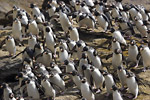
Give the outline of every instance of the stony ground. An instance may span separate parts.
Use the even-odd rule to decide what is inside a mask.
[[[104,63],[104,67],[106,66],[110,67],[110,69],[112,68],[111,63],[111,58],[107,60],[105,60],[105,57],[112,52],[107,49],[109,38],[110,40],[111,33],[109,33],[105,34],[100,31],[103,31],[99,28],[98,30],[94,30],[94,32],[85,31],[84,29],[80,30],[80,38],[85,41],[88,45],[93,47],[97,50],[99,55]],[[15,59],[11,59],[11,57],[8,57],[8,53],[5,48],[5,44],[1,50],[0,48],[0,82],[6,81],[7,82],[13,81],[10,79],[16,74],[18,67],[20,67],[20,61],[21,56],[20,56]],[[138,68],[133,70],[134,73],[139,76],[141,80],[146,86],[146,87],[140,84],[139,87],[139,93],[140,93],[137,99],[135,100],[150,100],[149,97],[150,99],[150,71],[145,72],[141,72],[141,67],[143,67],[141,64]],[[29,6],[29,3],[35,2],[40,5],[41,4],[41,0],[0,0],[0,22],[2,18],[3,19],[5,13],[11,9],[11,8],[14,4],[18,5],[23,8],[25,8],[28,12],[31,10],[24,7]],[[76,92],[76,87],[74,87],[72,88],[70,84],[66,82],[66,83],[68,87],[67,89],[69,91],[63,95],[58,95],[60,96],[56,97],[56,100],[78,100],[80,99],[78,95],[74,92]],[[130,3],[141,4],[148,8],[150,8],[150,1],[148,0],[123,0],[126,4],[127,2]],[[0,27],[0,42],[9,34],[11,34],[11,27],[2,28],[4,27],[0,26]],[[103,91],[101,94],[97,94],[96,96],[96,100],[112,100],[109,98],[107,98],[103,95],[107,92],[106,91],[104,88]],[[23,50],[25,48],[17,46],[17,53]],[[135,38],[137,42],[137,44],[140,40],[139,38]],[[24,41],[25,45],[27,45],[27,41],[25,38]],[[124,55],[127,56],[127,51],[126,52],[125,50]],[[124,100],[129,100],[126,98],[124,98]],[[120,86],[120,84],[116,84],[119,86]],[[111,70],[110,71],[111,73]]]

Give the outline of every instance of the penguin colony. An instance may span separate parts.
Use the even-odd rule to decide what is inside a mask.
[[[4,43],[11,59],[15,59],[18,55],[22,54],[22,66],[20,66],[18,75],[16,77],[17,85],[11,88],[8,83],[2,83],[1,86],[2,91],[1,100],[55,100],[55,97],[67,93],[66,77],[73,87],[75,86],[78,94],[82,100],[100,100],[94,95],[101,94],[105,87],[107,100],[123,100],[123,98],[136,99],[139,94],[139,90],[138,85],[142,83],[130,69],[136,69],[141,61],[143,66],[143,71],[146,71],[150,65],[150,51],[149,47],[150,35],[149,37],[150,29],[150,11],[139,5],[127,4],[123,4],[121,0],[116,0],[112,2],[108,0],[72,0],[66,1],[48,0],[44,0],[41,10],[36,4],[30,4],[30,6],[32,13],[29,13],[22,9],[16,6],[13,7],[13,10],[6,14],[7,17],[11,12],[13,16],[12,30],[12,34],[6,37],[1,43],[1,49]],[[95,49],[87,45],[79,36],[79,30],[84,30],[94,35],[93,30],[97,29],[105,35],[110,35],[108,48],[112,54],[108,55],[106,59],[112,58],[112,68],[103,64],[102,60]],[[25,49],[16,55],[16,45],[25,46]],[[134,37],[140,38],[140,46],[137,46]],[[128,51],[128,56],[126,59],[123,55],[123,51]],[[26,45],[22,42],[26,37],[29,43]],[[121,87],[117,85],[120,83]]]

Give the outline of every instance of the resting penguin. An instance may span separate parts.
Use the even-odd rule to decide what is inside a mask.
[[[86,79],[87,78],[83,78],[81,81],[81,85],[80,89],[81,87],[81,91],[83,98],[85,98],[87,100],[95,100],[95,95],[93,94],[93,90],[92,89],[88,83]]]
[[[55,100],[56,92],[54,88],[53,89],[52,85],[46,77],[44,77],[43,79],[42,77],[41,84],[41,85],[44,89],[44,94],[47,98],[51,100]]]
[[[0,49],[6,42],[6,49],[9,53],[9,56],[15,56],[16,52],[16,47],[14,39],[10,36],[7,36],[1,43]]]
[[[131,40],[130,44],[129,45],[128,54],[127,65],[129,62],[133,62],[136,68],[138,66],[138,62],[137,57],[139,53],[138,48],[135,42],[135,40]],[[133,65],[133,67],[134,67],[134,66]]]
[[[79,35],[78,31],[76,27],[71,26],[67,29],[69,29],[69,33],[70,39],[76,41],[76,42],[79,41]]]
[[[116,85],[114,85],[112,86],[113,94],[113,100],[123,100],[123,99],[119,91],[118,92],[118,87],[117,89]]]
[[[26,82],[27,93],[29,98],[35,99],[39,100],[37,99],[40,99],[40,95],[35,82],[36,81],[28,79]]]
[[[9,100],[9,94],[12,93],[13,93],[11,88],[9,87],[7,83],[3,83],[1,86],[1,87],[3,90],[3,100]],[[2,95],[2,94],[1,93],[1,95]]]
[[[129,91],[129,92],[133,94],[133,98],[136,99],[138,95],[138,85],[137,80],[134,74],[135,73],[129,72],[127,72],[127,79],[126,80]],[[130,96],[129,98],[131,98]]]
[[[113,91],[111,89],[114,84],[115,86],[115,83],[112,75],[105,71],[104,70],[103,75],[105,79],[105,83],[107,92],[106,96],[109,96]]]

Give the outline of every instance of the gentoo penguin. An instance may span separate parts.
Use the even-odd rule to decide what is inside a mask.
[[[28,79],[26,82],[27,93],[29,98],[34,99],[40,99],[40,95],[36,85],[35,81]]]
[[[83,72],[82,67],[84,64],[88,64],[88,61],[87,54],[83,52],[82,55],[82,56],[79,60],[79,65],[77,69],[80,75],[83,75]]]
[[[116,30],[113,28],[112,27],[110,32],[112,33],[112,37],[113,37],[119,42],[125,45],[127,45],[126,41],[119,30]]]
[[[129,43],[128,56],[127,62],[130,63],[128,62],[133,62],[136,68],[138,66],[138,62],[137,57],[139,53],[138,48],[135,42],[135,40],[131,40],[130,45]],[[133,65],[133,67],[134,67],[134,66]]]
[[[135,24],[137,29],[140,33],[143,38],[146,37],[147,37],[148,34],[147,31],[148,30],[146,25],[144,25],[143,20],[139,19],[135,17]]]
[[[145,68],[150,66],[150,61],[149,63],[150,55],[150,50],[148,46],[141,45],[139,48],[140,48],[139,51],[140,49],[140,53],[143,60],[143,64],[144,68],[145,70]]]
[[[79,41],[79,35],[78,31],[76,27],[71,26],[67,29],[69,29],[69,33],[70,39],[76,41],[76,42]]]
[[[92,91],[92,89],[88,83],[86,79],[87,78],[83,78],[81,81],[81,85],[80,89],[81,87],[81,91],[83,98],[85,98],[87,100],[95,100],[95,96]]]
[[[37,24],[35,20],[29,20],[28,23],[28,32],[34,34],[32,35],[38,36],[39,32],[39,29]]]
[[[15,40],[19,40],[19,42],[22,42],[23,41],[22,36],[22,30],[21,21],[20,23],[19,19],[16,18],[16,20],[15,18],[12,26],[12,34]]]
[[[94,50],[92,60],[92,65],[95,65],[93,66],[101,70],[103,69],[101,60],[99,56],[98,55],[96,50]]]
[[[69,55],[67,51],[68,50],[66,50],[62,47],[58,48],[60,49],[59,52],[59,59],[62,64],[64,64],[62,63],[66,60],[69,60]]]
[[[53,35],[52,31],[50,27],[46,27],[45,32],[46,30],[45,35],[46,40],[45,38],[45,40],[47,48],[49,48],[53,54],[56,54],[56,48],[55,47],[56,43],[55,42],[56,40]]]
[[[71,71],[75,70],[75,66],[74,63],[68,60],[66,60],[65,59],[64,64],[66,67],[66,73],[73,72]]]
[[[1,87],[3,90],[3,100],[9,100],[9,94],[12,93],[13,93],[12,90],[7,83],[3,83],[1,86]]]
[[[109,24],[109,20],[105,14],[101,13],[98,12],[98,11],[94,11],[96,12],[94,13],[98,22],[98,26],[99,24],[101,28],[106,32],[108,28]]]
[[[14,38],[10,37],[12,36],[7,36],[5,40],[4,41],[6,44],[6,49],[9,53],[10,56],[14,56],[16,53],[16,47],[15,43]]]
[[[119,66],[118,66],[117,70],[117,74],[121,83],[122,87],[121,90],[123,90],[127,84],[126,81],[126,70],[123,66],[123,65]]]
[[[118,92],[118,87],[117,89],[116,85],[114,85],[112,86],[113,94],[113,100],[123,100],[123,99],[119,91]]]
[[[66,34],[68,31],[68,27],[72,26],[71,25],[71,23],[69,19],[65,13],[64,14],[64,9],[61,7],[60,6],[59,15],[60,23],[62,27],[62,28]]]
[[[105,79],[105,82],[107,93],[106,97],[107,96],[111,95],[109,94],[113,92],[112,91],[111,89],[114,84],[115,86],[115,83],[112,75],[105,71],[104,70],[103,75]]]
[[[99,70],[100,69],[93,67],[95,66],[91,66],[90,68],[92,77],[93,77],[93,80],[96,87],[96,89],[101,89],[102,86],[104,81],[105,81],[105,79],[103,75]]]
[[[122,58],[123,60],[122,55],[122,51],[119,49],[115,49],[114,53],[113,51],[112,61],[112,65],[115,71],[116,69],[117,71],[117,67],[122,65]]]
[[[50,82],[51,82],[57,86],[56,89],[57,87],[59,91],[64,92],[65,92],[65,83],[63,79],[62,79],[58,73],[50,73],[49,80],[50,78]]]
[[[37,44],[37,40],[35,35],[30,34],[29,38],[28,39],[28,45],[29,49],[34,49],[35,44]]]
[[[56,93],[55,89],[54,89],[49,81],[45,76],[41,81],[41,85],[44,89],[44,94],[47,98],[51,100],[55,100]]]
[[[127,72],[127,79],[126,80],[129,91],[131,93],[134,95],[133,98],[136,99],[138,95],[138,85],[137,80],[134,73],[132,72]]]

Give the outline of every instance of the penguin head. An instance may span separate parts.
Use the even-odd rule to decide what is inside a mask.
[[[94,5],[98,5],[100,3],[96,0],[94,3]]]
[[[13,38],[11,36],[7,36],[6,39],[7,41]]]
[[[31,3],[30,6],[30,8],[33,8],[37,5],[32,3]]]
[[[141,46],[140,44],[139,49],[140,52],[144,50],[144,46],[142,44]]]
[[[118,66],[118,70],[121,71],[122,70],[122,66]]]
[[[83,49],[83,51],[88,51],[89,49],[88,45],[87,47],[86,45]]]
[[[83,52],[82,54],[82,58],[85,59],[87,58],[87,54]]]
[[[96,57],[97,56],[97,52],[98,51],[94,50],[93,55],[94,56]]]
[[[51,9],[52,7],[51,3],[50,5],[49,3],[47,6],[47,9]]]
[[[60,49],[61,52],[64,52],[64,47],[61,46]]]
[[[72,28],[74,27],[70,26],[68,28],[70,31],[74,29]]]
[[[10,86],[6,83],[2,83],[0,86],[0,88],[4,89]]]
[[[18,8],[15,4],[13,7],[13,10],[17,10]]]
[[[29,79],[26,79],[25,83],[28,84],[32,81],[28,78]]]
[[[82,66],[82,70],[86,70],[87,68],[87,67],[84,63]]]
[[[49,77],[54,77],[54,73],[50,73]]]
[[[23,60],[23,64],[25,64],[26,63],[31,65],[32,63],[32,59],[27,57]]]
[[[84,77],[81,81],[82,83],[86,83],[87,79]]]
[[[76,0],[76,5],[80,5],[81,4],[80,0]]]
[[[16,75],[16,79],[21,78],[23,78],[24,74],[23,72],[19,72],[17,76]]]
[[[112,40],[112,42],[116,43],[115,42],[117,41],[116,38],[113,37]]]
[[[91,73],[92,72],[95,70],[94,66],[90,66]]]
[[[115,49],[114,52],[116,54],[121,54],[123,52],[119,49]]]
[[[75,76],[79,73],[75,70],[74,70],[71,72],[69,73],[73,76]]]
[[[54,63],[56,62],[51,62],[50,65],[51,68],[54,68],[56,64]]]
[[[107,76],[109,74],[106,70],[102,70],[102,72],[103,76]]]
[[[46,32],[50,32],[50,28],[48,27],[46,27],[45,30]]]
[[[114,91],[118,90],[117,86],[115,85],[113,85],[111,89]]]
[[[14,98],[14,94],[13,93],[9,93],[9,97],[10,99]]]
[[[126,76],[128,78],[135,76],[134,75],[134,73],[132,72],[127,71]]]
[[[80,40],[76,42],[76,45],[79,47],[81,47],[81,43]]]
[[[95,11],[94,14],[96,16],[100,16],[100,13],[97,11]]]
[[[65,60],[64,63],[64,65],[68,65],[69,64],[69,60]]]
[[[135,40],[131,40],[130,43],[133,47],[136,43]]]
[[[115,32],[115,30],[116,29],[112,28],[110,30],[111,33]]]
[[[35,44],[34,48],[41,49],[41,47],[40,43],[36,43],[38,44]]]

